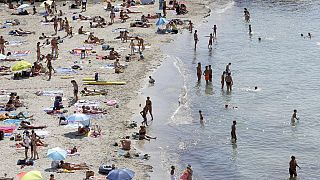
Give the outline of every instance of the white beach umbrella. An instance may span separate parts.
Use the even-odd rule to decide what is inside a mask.
[[[22,9],[26,8],[30,6],[29,4],[24,4],[20,5],[17,9]]]

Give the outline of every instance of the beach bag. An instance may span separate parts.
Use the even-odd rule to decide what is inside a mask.
[[[100,174],[104,174],[107,175],[111,170],[112,172],[112,167],[110,166],[105,165],[101,165],[99,168],[99,172]]]
[[[106,44],[102,45],[102,50],[110,50],[110,46]]]

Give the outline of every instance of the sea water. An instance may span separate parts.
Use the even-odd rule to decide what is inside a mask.
[[[199,42],[196,52],[194,49],[193,34],[186,32],[170,45],[164,49],[169,56],[161,67],[155,73],[156,82],[155,86],[146,88],[143,93],[146,96],[151,96],[155,119],[147,133],[159,138],[145,146],[152,152],[160,151],[160,163],[156,163],[155,171],[161,168],[169,174],[169,165],[175,165],[180,169],[185,168],[189,163],[192,167],[195,179],[203,180],[224,179],[241,179],[245,180],[258,179],[289,179],[288,168],[291,155],[295,155],[301,168],[298,172],[299,179],[315,180],[320,179],[320,138],[319,113],[320,103],[319,83],[320,77],[320,40],[319,36],[320,18],[319,19],[320,0],[296,0],[270,1],[266,0],[246,1],[217,1],[211,5],[212,11],[206,22],[195,27],[198,31]],[[198,84],[196,74],[196,66],[199,61],[204,66],[211,64],[213,69],[213,82],[207,85],[203,79]],[[221,90],[220,77],[228,62],[232,63],[231,68],[234,85],[231,93]],[[210,33],[214,24],[218,26],[217,35],[212,50],[208,50],[207,46]],[[237,120],[237,143],[231,143],[230,138],[231,125],[233,120]],[[296,124],[291,124],[291,117],[293,109],[297,109],[300,119]],[[243,10],[246,6],[250,12],[252,18],[249,23],[245,22],[243,16]],[[199,122],[199,109],[203,112],[205,122],[203,126]],[[168,179],[168,175],[154,176],[150,179]],[[238,107],[237,109],[224,109],[225,104]],[[312,35],[311,39],[299,36],[302,32],[305,37],[309,31]],[[248,33],[248,24],[251,24],[253,32],[251,37]],[[258,85],[258,92],[252,89]],[[257,40],[261,36],[261,43]]]

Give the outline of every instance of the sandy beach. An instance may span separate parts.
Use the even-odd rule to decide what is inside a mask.
[[[78,163],[85,163],[89,166],[89,170],[93,171],[97,177],[106,177],[98,173],[99,166],[115,164],[117,168],[128,168],[135,172],[135,179],[162,179],[162,177],[149,177],[148,173],[153,171],[152,166],[148,165],[148,161],[141,158],[149,152],[141,152],[134,147],[137,140],[131,139],[132,144],[130,152],[133,158],[126,158],[120,155],[120,147],[114,145],[116,141],[119,145],[124,136],[131,136],[133,132],[138,132],[139,128],[128,128],[133,112],[134,100],[136,107],[145,102],[137,98],[138,92],[145,84],[151,72],[159,66],[163,58],[163,53],[160,48],[175,39],[180,34],[155,34],[157,28],[155,24],[158,19],[149,19],[151,27],[147,28],[130,27],[130,23],[140,18],[142,14],[156,14],[159,5],[157,1],[154,5],[138,5],[128,9],[142,13],[129,13],[130,18],[122,24],[117,11],[114,24],[105,26],[105,28],[89,28],[89,21],[72,20],[72,16],[76,16],[80,13],[85,16],[102,16],[108,23],[110,11],[103,10],[107,3],[88,4],[87,10],[83,12],[79,9],[68,9],[72,2],[67,2],[66,6],[62,6],[62,2],[58,2],[57,9],[64,11],[63,18],[67,17],[73,30],[73,37],[63,37],[67,34],[63,31],[58,31],[57,35],[63,38],[63,43],[59,43],[59,57],[51,62],[55,70],[61,68],[69,68],[75,64],[82,67],[73,74],[66,74],[57,72],[52,75],[52,79],[48,81],[48,76],[44,74],[20,80],[12,80],[13,74],[0,77],[1,85],[0,89],[9,92],[16,92],[24,105],[13,112],[26,112],[33,116],[32,125],[44,125],[48,127],[42,130],[46,137],[41,140],[47,145],[43,147],[38,147],[39,157],[32,166],[21,167],[17,165],[17,161],[24,158],[24,149],[20,150],[16,149],[15,145],[18,141],[11,141],[8,135],[1,141],[0,154],[3,159],[0,168],[0,177],[6,173],[8,177],[15,177],[18,173],[34,170],[40,171],[44,179],[49,179],[50,174],[54,174],[56,179],[85,179],[86,170],[78,170],[71,173],[57,173],[51,168],[51,160],[47,156],[47,150],[57,147],[68,150],[76,146],[80,155],[66,157],[65,162]],[[80,102],[93,103],[100,108],[106,109],[107,114],[90,115],[92,127],[97,124],[102,130],[100,137],[74,136],[77,129],[59,125],[59,115],[49,115],[44,112],[45,109],[53,106],[54,96],[37,96],[36,91],[63,91],[63,99],[62,103],[67,111],[64,116],[72,115],[75,111],[79,112],[79,106],[69,105],[73,98],[73,88],[70,80],[76,80],[79,86],[79,92],[85,87],[91,89],[106,90],[108,95],[90,96],[79,96]],[[41,32],[50,37],[54,32],[53,25],[39,22],[44,19],[40,14],[21,16],[9,15],[18,10],[8,10],[7,5],[1,4],[0,11],[0,22],[4,23],[8,20],[18,19],[21,25],[11,26],[0,30],[1,34],[6,41],[19,41],[18,45],[7,45],[5,52],[24,51],[31,51],[25,56],[14,56],[32,63],[36,61],[36,42],[43,44],[44,40],[39,40]],[[94,36],[104,39],[104,42],[112,47],[121,55],[120,64],[127,65],[123,73],[117,74],[110,68],[106,68],[106,64],[113,64],[115,60],[106,60],[96,59],[96,55],[106,55],[110,52],[102,50],[102,45],[89,45],[83,43],[89,35],[79,35],[77,32],[81,25],[85,31],[94,32]],[[167,19],[192,20],[196,27],[209,12],[204,1],[199,0],[185,1],[188,13],[184,15],[175,15],[172,10],[168,10]],[[144,59],[140,60],[137,52],[128,63],[124,57],[130,53],[129,41],[123,43],[119,39],[115,39],[119,34],[118,28],[127,28],[130,36],[138,36],[144,39],[146,48],[143,52]],[[93,78],[96,72],[99,73],[99,79],[110,81],[124,81],[127,85],[111,86],[87,86],[82,83],[83,78]],[[70,53],[72,49],[85,47],[91,47],[95,52],[83,59]],[[8,32],[20,28],[36,33],[25,36],[9,36]],[[41,54],[45,55],[51,52],[51,45],[41,46]],[[17,62],[0,61],[1,65],[12,66]],[[179,25],[179,33],[186,32],[187,25]],[[116,99],[117,105],[109,106],[104,102]],[[1,103],[6,103],[9,97],[1,94]],[[44,8],[36,4],[37,12],[44,12]],[[1,121],[0,126],[11,126]],[[22,134],[23,130],[16,130],[13,132]],[[134,153],[139,153],[140,157],[134,157]],[[113,3],[113,5],[120,4],[120,0]],[[31,6],[27,11],[32,12]],[[48,16],[49,20],[55,16]],[[156,143],[155,139],[149,143]],[[168,174],[171,165],[168,165]],[[41,62],[45,67],[45,61]]]

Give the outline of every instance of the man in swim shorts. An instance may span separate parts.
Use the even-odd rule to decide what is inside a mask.
[[[232,89],[233,81],[231,76],[231,72],[230,74],[229,72],[225,78],[225,80],[227,87],[227,91],[231,91]]]
[[[208,85],[209,77],[209,71],[208,66],[205,66],[205,70],[203,74],[205,76],[205,80]]]
[[[202,63],[198,62],[197,71],[198,83],[201,79],[202,72],[201,68],[201,64]]]
[[[198,30],[195,30],[194,37],[195,49],[196,49],[197,44],[199,40],[198,38],[197,31]]]
[[[150,99],[150,97],[147,97],[145,108],[146,108],[146,114],[149,112],[151,116],[152,120],[151,118],[151,122],[153,120],[152,109],[152,103]]]
[[[237,141],[236,130],[236,121],[233,121],[233,125],[231,127],[231,140],[234,140],[236,142]]]
[[[290,178],[294,178],[292,177],[296,178],[297,176],[297,172],[296,167],[299,167],[299,169],[301,169],[298,164],[297,163],[295,159],[295,156],[291,156],[291,161],[289,163],[289,170]]]

